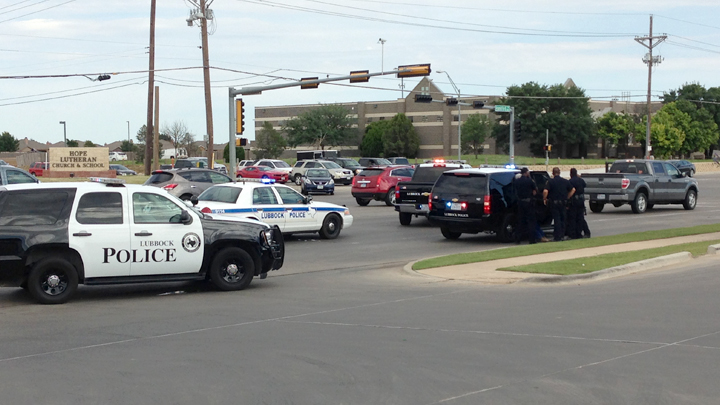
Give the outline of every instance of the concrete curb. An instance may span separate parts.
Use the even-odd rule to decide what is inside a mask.
[[[622,276],[655,269],[675,264],[684,263],[694,258],[690,252],[680,252],[674,254],[648,259],[585,274],[562,276],[539,276],[526,278],[515,283],[515,284],[522,283],[552,283],[557,284],[588,280],[599,280]],[[711,245],[717,246],[720,251],[720,245]]]
[[[420,261],[426,260],[429,258],[425,258],[413,261],[403,266],[403,271],[408,274],[412,276],[436,280],[455,280],[447,278],[424,274],[414,270],[412,268],[414,264]],[[441,257],[440,255],[435,257]]]
[[[720,244],[717,244],[713,245],[709,245],[707,250],[707,254],[713,254],[711,255],[717,254],[718,251],[720,251]]]

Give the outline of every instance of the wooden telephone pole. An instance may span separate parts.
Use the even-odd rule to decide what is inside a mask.
[[[147,116],[145,140],[144,163],[144,174],[149,175],[151,171],[151,162],[152,156],[151,152],[153,129],[154,83],[154,70],[155,48],[155,22],[156,0],[151,0],[150,32],[149,55],[149,68],[148,91]]]
[[[208,139],[208,149],[207,154],[209,167],[214,168],[214,144],[213,129],[212,106],[210,80],[209,63],[208,30],[208,21],[213,20],[213,11],[207,8],[212,2],[212,0],[206,3],[206,0],[199,0],[199,4],[196,0],[188,0],[199,8],[191,12],[190,17],[186,20],[191,27],[194,21],[199,20],[201,29],[203,69],[204,79],[205,106],[206,112],[206,128]]]
[[[650,20],[649,35],[644,37],[636,37],[635,40],[648,49],[648,53],[643,58],[643,62],[648,65],[648,82],[647,105],[647,119],[646,138],[645,159],[649,159],[652,153],[651,140],[651,100],[652,78],[652,70],[653,66],[661,63],[662,59],[660,56],[653,57],[653,48],[663,42],[667,37],[667,35],[653,36],[653,16],[650,14]]]

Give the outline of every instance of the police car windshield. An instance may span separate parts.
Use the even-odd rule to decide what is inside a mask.
[[[209,188],[198,196],[198,201],[208,201],[212,202],[233,203],[237,201],[239,195],[243,188],[237,187],[219,187],[215,186]]]

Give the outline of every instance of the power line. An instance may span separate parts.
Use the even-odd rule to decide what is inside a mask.
[[[666,44],[674,46],[689,49],[702,51],[711,53],[720,54],[720,51],[712,50],[685,44],[680,43],[668,40],[667,39]]]
[[[133,45],[147,47],[147,43],[138,43],[115,41],[103,40],[80,38],[51,37],[45,36],[28,35],[22,34],[0,33],[0,36],[20,37],[29,38],[34,38],[48,40],[60,40],[82,42],[99,43],[103,43],[123,45]],[[176,45],[166,44],[160,46],[164,47],[193,48],[197,47],[193,45]]]
[[[0,23],[2,23],[14,20],[31,15],[35,14],[51,9],[62,6],[69,3],[75,2],[77,0],[69,0],[63,3],[62,3],[39,10],[29,13],[11,18],[4,20],[0,20]]]
[[[672,37],[677,38],[683,39],[684,40],[702,44],[720,48],[720,45],[717,45],[705,42],[695,40],[676,35],[672,35]]]
[[[51,0],[41,0],[39,2],[21,7],[15,9],[0,13],[0,15],[7,14],[23,9],[30,7],[32,7],[45,2],[49,1]],[[12,7],[14,5],[11,5],[6,7],[0,8],[0,10],[4,9],[8,7]],[[24,2],[22,2],[14,4],[17,5],[22,3]]]
[[[655,14],[655,16],[675,21],[682,22],[689,24],[707,27],[710,28],[719,29],[720,31],[720,27],[689,21],[660,15]]]

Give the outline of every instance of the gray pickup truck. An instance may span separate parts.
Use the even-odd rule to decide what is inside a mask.
[[[616,207],[626,204],[630,205],[634,213],[643,213],[657,204],[682,204],[687,211],[695,208],[699,189],[697,180],[687,177],[672,164],[666,161],[654,160],[635,160],[618,160],[614,162],[607,173],[599,174],[583,174],[582,177],[586,183],[585,194],[592,212],[597,213],[601,212],[606,204],[612,204]]]

